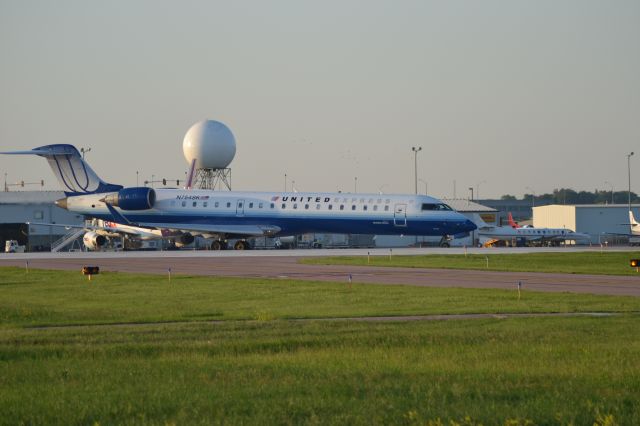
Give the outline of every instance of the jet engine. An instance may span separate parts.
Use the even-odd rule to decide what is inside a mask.
[[[97,250],[106,244],[107,240],[104,236],[100,235],[93,231],[91,231],[84,234],[83,238],[83,242],[86,248],[90,250]]]
[[[154,189],[145,187],[133,187],[123,189],[115,193],[108,194],[103,200],[106,203],[118,207],[123,210],[145,210],[153,208],[156,200],[156,194]]]

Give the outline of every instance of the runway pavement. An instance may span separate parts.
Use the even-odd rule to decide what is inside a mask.
[[[24,266],[28,260],[30,268],[79,270],[86,265],[96,265],[105,271],[113,271],[164,274],[171,268],[173,274],[177,274],[270,278],[347,282],[350,275],[354,282],[377,284],[412,285],[417,286],[515,289],[519,280],[525,290],[556,292],[568,292],[616,295],[640,296],[640,277],[587,275],[548,273],[453,270],[332,265],[305,265],[297,262],[302,257],[315,256],[365,254],[369,251],[373,254],[389,253],[388,249],[365,250],[304,250],[288,251],[212,252],[208,251],[91,253],[39,253],[0,255],[0,266]],[[421,254],[439,252],[439,249],[402,249],[393,251],[397,254]],[[484,249],[473,249],[468,252],[489,253]],[[455,249],[441,249],[448,253],[462,252]],[[524,253],[528,251],[511,248],[511,252]],[[573,251],[573,249],[561,248],[554,251]],[[508,251],[491,250],[490,254]]]

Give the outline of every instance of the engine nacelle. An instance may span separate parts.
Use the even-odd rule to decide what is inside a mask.
[[[105,245],[107,241],[106,237],[100,235],[93,231],[91,231],[84,234],[83,239],[83,243],[87,249],[92,250],[96,250],[100,248]]]
[[[115,193],[108,194],[104,199],[104,202],[117,207],[123,210],[145,210],[153,208],[156,200],[156,194],[154,189],[145,187],[134,187],[130,188],[125,188]]]

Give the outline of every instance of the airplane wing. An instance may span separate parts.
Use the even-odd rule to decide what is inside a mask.
[[[113,228],[102,226],[88,225],[66,224],[48,223],[30,222],[26,222],[27,225],[45,226],[56,227],[63,227],[66,229],[85,229],[89,231],[100,231],[108,233],[113,235],[120,234],[127,234],[136,236],[140,235],[140,232],[136,232],[136,230],[123,228]]]
[[[151,223],[137,222],[136,225],[146,227],[167,229],[200,233],[220,234],[224,234],[242,236],[265,236],[270,237],[280,232],[281,228],[273,225],[217,225],[201,224],[159,223]]]

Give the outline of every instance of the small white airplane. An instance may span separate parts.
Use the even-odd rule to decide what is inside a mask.
[[[483,221],[478,214],[474,214],[474,222],[478,227],[478,236],[489,239],[505,241],[511,241],[519,239],[523,239],[529,242],[538,242],[543,245],[546,244],[556,245],[564,241],[591,241],[591,235],[583,233],[578,233],[572,230],[564,228],[548,228],[520,227],[514,228],[513,225],[507,226],[496,226],[490,225]]]
[[[449,237],[465,236],[477,227],[474,223],[441,201],[432,197],[415,195],[384,195],[378,194],[251,192],[174,189],[156,189],[145,187],[128,188],[104,182],[81,157],[77,149],[71,145],[58,144],[39,147],[31,150],[1,153],[36,155],[46,158],[68,197],[56,201],[56,205],[79,214],[134,227],[158,230],[170,230],[215,239],[210,247],[214,250],[227,249],[228,239],[238,239],[234,246],[238,251],[252,247],[247,239],[260,236],[276,237],[310,233],[368,234],[379,235],[419,235]]]

